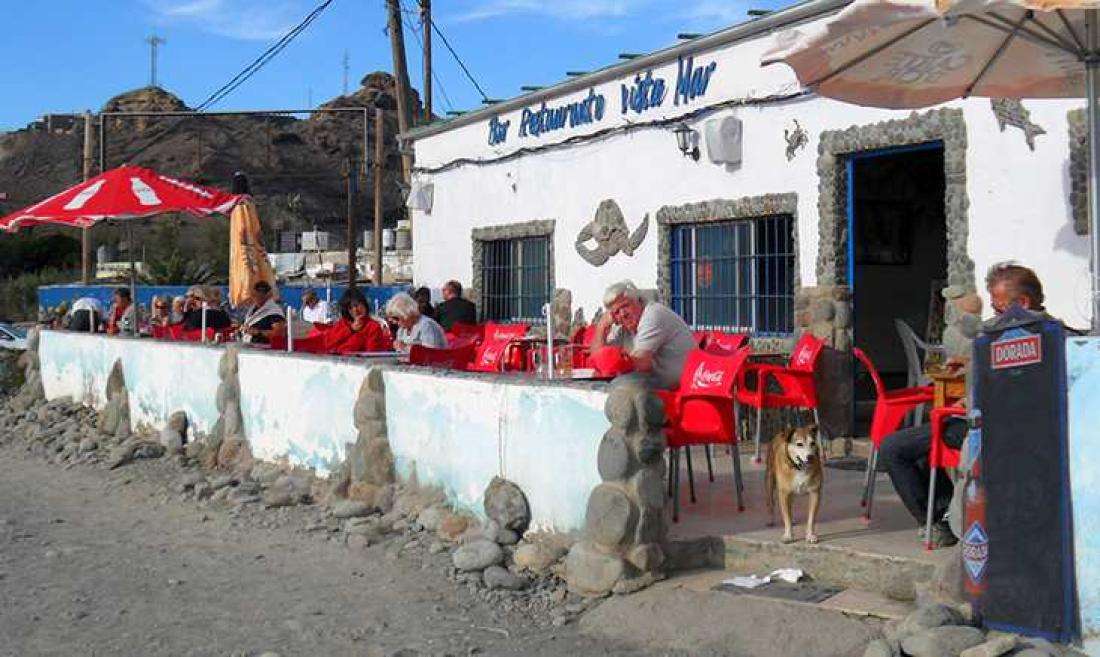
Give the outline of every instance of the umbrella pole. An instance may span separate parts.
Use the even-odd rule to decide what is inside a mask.
[[[130,331],[132,336],[136,337],[138,330],[137,325],[138,321],[137,306],[138,302],[136,292],[136,269],[134,251],[134,243],[133,220],[127,222],[128,230],[128,247],[130,263],[131,323]]]
[[[1088,190],[1089,212],[1089,235],[1091,258],[1090,296],[1092,315],[1092,335],[1100,335],[1100,105],[1096,96],[1100,90],[1100,10],[1088,10],[1086,21],[1087,40],[1086,83],[1089,145],[1089,181]]]

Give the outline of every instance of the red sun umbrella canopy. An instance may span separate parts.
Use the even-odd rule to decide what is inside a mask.
[[[199,216],[228,213],[241,196],[161,174],[149,169],[135,166],[122,166],[99,175],[33,205],[0,219],[0,228],[13,233],[22,227],[46,224],[66,225],[83,228],[107,219],[133,219],[165,213],[184,212]]]

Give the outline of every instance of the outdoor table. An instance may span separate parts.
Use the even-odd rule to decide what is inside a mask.
[[[934,395],[933,408],[939,408],[952,405],[961,399],[965,398],[967,394],[965,373],[962,369],[930,368],[925,373],[932,381]]]
[[[378,361],[387,360],[396,362],[408,359],[407,353],[398,351],[363,351],[361,352],[350,352],[343,355],[350,357],[363,358]]]

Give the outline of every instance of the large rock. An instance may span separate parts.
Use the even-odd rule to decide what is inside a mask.
[[[375,508],[371,505],[364,502],[353,500],[342,500],[333,504],[331,510],[333,516],[342,519],[364,517],[370,515],[374,512]]]
[[[553,544],[547,541],[520,544],[513,555],[513,563],[519,568],[528,570],[536,574],[542,574],[546,572],[566,554],[567,550],[562,546]]]
[[[526,497],[520,488],[515,484],[499,477],[494,477],[486,490],[484,498],[484,508],[487,516],[494,521],[502,528],[506,528],[521,534],[526,530],[530,522],[530,510]]]
[[[959,657],[999,657],[1016,648],[1019,642],[1018,636],[1014,634],[1004,634],[992,638],[981,644],[965,650],[960,653]]]
[[[166,427],[178,433],[182,438],[186,439],[189,424],[187,416],[184,411],[176,411],[170,415]]]
[[[452,556],[453,565],[460,571],[480,571],[490,566],[500,564],[503,559],[503,551],[499,545],[489,540],[481,539],[464,544],[455,550]]]
[[[450,512],[444,512],[437,523],[437,533],[440,538],[449,542],[456,542],[470,526],[470,518],[464,515]]]
[[[629,473],[631,469],[631,453],[626,441],[620,432],[612,430],[605,434],[598,448],[597,463],[598,472],[602,480],[609,481],[624,479]]]
[[[634,504],[623,490],[613,485],[605,483],[594,489],[589,498],[586,513],[586,535],[601,544],[611,546],[619,544],[632,535],[638,515]]]
[[[900,648],[896,642],[892,642],[884,639],[877,639],[869,643],[864,653],[863,657],[900,657]]]
[[[161,445],[165,448],[168,453],[172,454],[179,453],[183,451],[184,442],[182,437],[179,432],[169,427],[165,427],[160,433],[159,440]]]
[[[528,581],[524,578],[514,574],[502,567],[497,565],[491,565],[484,570],[483,575],[483,581],[487,589],[495,589],[518,590],[523,589]]]
[[[965,624],[962,616],[955,608],[942,604],[931,604],[919,608],[912,612],[904,619],[899,628],[899,635],[906,636],[924,630],[942,626]]]
[[[616,583],[622,578],[625,571],[625,563],[617,556],[601,552],[592,543],[580,542],[573,546],[565,560],[566,579],[569,591],[579,595],[591,597],[605,595],[611,592]]]
[[[956,657],[964,650],[980,644],[985,641],[984,633],[977,628],[957,626],[942,626],[924,630],[902,639],[901,646],[903,652],[911,657]]]

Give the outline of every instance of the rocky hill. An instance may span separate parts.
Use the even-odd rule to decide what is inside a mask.
[[[106,117],[106,151],[108,168],[127,163],[151,167],[158,171],[229,189],[234,171],[248,173],[267,229],[309,229],[314,224],[343,238],[347,205],[345,163],[349,151],[361,157],[364,133],[363,115],[357,112],[315,113],[307,117],[271,115]],[[7,192],[8,200],[0,200],[0,216],[45,197],[81,180],[84,120],[70,115],[53,115],[15,132],[0,133],[0,192]],[[393,77],[378,71],[365,77],[359,90],[324,103],[321,108],[380,108],[384,110],[384,224],[393,225],[402,215],[399,156],[396,145],[397,123]],[[124,93],[107,101],[103,112],[165,112],[190,110],[183,101],[166,90],[153,87]],[[368,169],[357,199],[360,229],[369,227],[373,210],[373,173]],[[369,148],[373,156],[374,118],[372,113],[366,127]],[[93,163],[98,173],[98,149]]]

